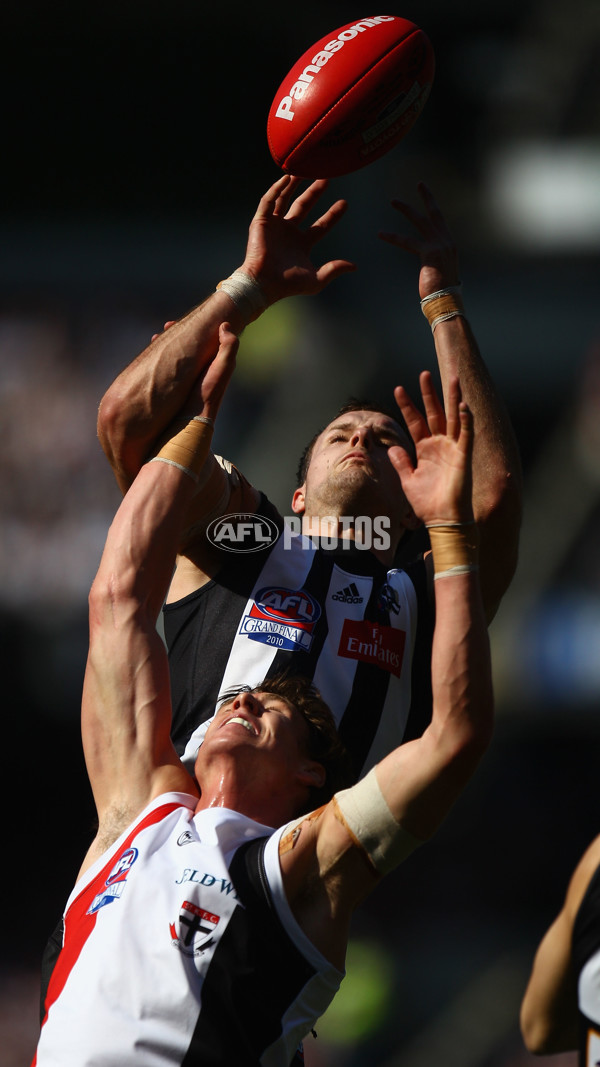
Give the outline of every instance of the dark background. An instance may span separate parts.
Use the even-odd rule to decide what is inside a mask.
[[[552,1],[494,4],[424,2],[394,11],[418,23],[431,37],[438,62],[433,90],[423,114],[405,142],[367,170],[333,181],[330,195],[348,197],[349,213],[321,253],[356,259],[359,269],[316,298],[277,308],[244,335],[236,381],[220,424],[221,446],[285,510],[300,445],[351,390],[387,396],[400,379],[413,390],[419,370],[434,359],[431,341],[418,307],[416,263],[377,241],[376,231],[402,225],[388,204],[393,195],[414,200],[421,177],[433,187],[460,245],[466,306],[488,364],[509,406],[523,456],[527,495],[520,570],[491,630],[498,701],[497,738],[478,775],[435,842],[391,878],[356,919],[355,944],[374,950],[355,964],[363,979],[306,1051],[311,1065],[431,1063],[435,1055],[476,1067],[528,1065],[518,1037],[517,1012],[534,947],[559,906],[570,870],[597,829],[599,650],[598,250],[600,243],[599,32],[597,3],[578,0],[566,7]],[[0,639],[6,737],[5,764],[8,821],[0,1027],[10,1066],[26,1062],[35,1038],[34,988],[42,945],[60,912],[93,828],[93,811],[81,755],[77,720],[87,641],[86,596],[118,495],[95,438],[95,409],[106,386],[167,318],[181,316],[242,260],[247,226],[261,192],[278,176],[266,144],[266,116],[276,88],[298,55],[324,34],[369,12],[339,4],[268,7],[130,1],[121,5],[18,4],[3,12],[0,234]]]

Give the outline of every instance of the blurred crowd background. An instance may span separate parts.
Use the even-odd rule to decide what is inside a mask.
[[[348,394],[386,396],[399,381],[415,392],[419,370],[433,364],[432,338],[418,305],[416,260],[378,240],[376,232],[406,226],[389,204],[393,196],[417,201],[417,181],[430,184],[460,245],[465,304],[488,365],[509,407],[524,459],[526,502],[519,572],[491,629],[498,710],[496,741],[475,779],[436,839],[386,882],[356,918],[344,990],[305,1049],[309,1067],[454,1067],[531,1067],[518,1033],[518,1009],[535,946],[560,905],[571,868],[598,828],[600,646],[600,8],[596,0],[507,0],[501,5],[422,0],[391,11],[417,22],[432,39],[438,66],[431,97],[410,136],[377,164],[331,184],[330,196],[348,198],[349,212],[319,255],[353,258],[360,268],[318,296],[276,306],[244,334],[235,378],[215,441],[287,513],[297,457],[306,441]],[[3,10],[2,115],[3,153],[0,206],[0,659],[6,747],[4,917],[0,959],[0,1044],[5,1067],[26,1065],[35,1047],[40,954],[63,906],[91,832],[93,809],[80,751],[78,713],[87,642],[87,594],[119,495],[95,434],[96,409],[105,387],[168,319],[181,317],[242,261],[248,222],[263,191],[278,176],[266,143],[266,115],[278,84],[303,50],[333,28],[376,12],[335,2],[261,7],[238,3],[211,6],[184,0],[107,0],[101,5],[22,2]],[[569,1055],[552,1059],[556,1067],[573,1067]]]

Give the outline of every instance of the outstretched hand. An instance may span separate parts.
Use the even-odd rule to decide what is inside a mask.
[[[422,213],[408,203],[399,199],[394,199],[391,206],[400,211],[413,226],[416,232],[409,235],[384,231],[379,232],[380,238],[419,257],[421,265],[419,280],[419,295],[421,299],[446,287],[458,285],[460,280],[457,250],[443,215],[430,189],[422,182],[417,186],[423,205]]]
[[[328,180],[316,180],[303,192],[294,198],[301,180],[286,174],[272,185],[261,199],[250,227],[246,255],[242,268],[259,282],[269,304],[287,296],[317,293],[338,276],[355,269],[355,263],[342,259],[331,260],[317,267],[312,262],[311,253],[315,245],[328,234],[345,213],[348,204],[343,200],[338,200],[313,223],[301,230],[300,225],[328,187]]]
[[[425,370],[420,376],[420,385],[425,415],[420,412],[402,386],[396,387],[394,394],[416,449],[417,462],[415,466],[406,450],[396,445],[388,450],[389,457],[400,477],[404,493],[417,517],[425,524],[438,523],[467,522],[473,520],[471,466],[473,442],[473,420],[470,410],[461,399],[460,385],[457,378],[450,379],[447,414],[434,389],[431,373]]]

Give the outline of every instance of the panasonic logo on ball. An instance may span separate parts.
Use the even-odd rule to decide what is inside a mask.
[[[293,104],[294,100],[300,100],[310,84],[334,54],[344,47],[345,43],[353,39],[359,34],[365,32],[383,22],[394,21],[396,16],[384,16],[380,15],[364,19],[342,31],[335,39],[327,43],[312,59],[290,88],[289,93],[280,100],[276,113],[276,117],[290,121],[294,118]]]

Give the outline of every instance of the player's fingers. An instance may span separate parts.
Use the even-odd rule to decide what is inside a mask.
[[[462,397],[459,380],[455,375],[449,380],[448,387],[448,393],[446,406],[447,418],[447,427],[446,432],[448,437],[455,441],[458,439],[460,433],[461,425],[459,417],[459,407]]]
[[[419,379],[422,398],[428,427],[432,435],[443,434],[450,431],[447,427],[446,413],[434,387],[431,373],[428,371],[423,371]]]
[[[474,422],[472,413],[465,401],[461,401],[459,408],[460,433],[458,438],[459,444],[466,455],[471,455],[474,441]]]
[[[340,199],[333,204],[325,213],[310,226],[308,233],[313,244],[319,240],[331,230],[343,216],[346,212],[348,207],[347,201]]]
[[[260,199],[256,213],[254,217],[259,218],[269,217],[274,214],[275,208],[278,201],[292,179],[287,173],[277,180]]]
[[[435,213],[443,218],[441,209],[434,195],[428,185],[424,182],[419,182],[417,187],[427,213],[429,214]]]
[[[420,239],[410,237],[396,233],[384,231],[380,231],[378,235],[381,240],[419,256],[421,251],[422,243]]]
[[[430,436],[430,432],[425,418],[413,402],[403,386],[398,386],[394,391],[394,397],[403,416],[408,430],[413,441],[416,445],[421,440]]]
[[[297,191],[302,179],[292,176],[277,198],[273,214],[282,217],[287,217],[288,210],[291,202]]]
[[[411,459],[406,449],[401,446],[395,446],[388,448],[388,458],[399,475],[402,481],[412,474],[415,469]]]
[[[353,272],[357,269],[356,264],[346,260],[339,259],[330,261],[319,268],[316,272],[316,279],[322,289],[336,278],[345,273]]]
[[[329,185],[328,179],[317,179],[311,183],[308,187],[301,195],[296,198],[287,211],[286,218],[293,221],[301,221],[309,213],[313,206]],[[302,179],[294,178],[295,183],[299,183]]]
[[[201,387],[203,402],[202,414],[207,417],[215,418],[226,389],[235,368],[235,363],[239,340],[228,323],[222,323],[219,329],[219,348],[215,357],[205,372]]]
[[[165,322],[163,327],[163,331],[167,330],[174,325],[175,325],[177,320],[170,320]],[[160,333],[156,333],[152,335],[151,341],[153,341],[162,335]]]
[[[399,211],[424,237],[430,235],[431,224],[428,218],[407,202],[394,198],[391,202],[393,208]]]
[[[426,213],[436,230],[450,237],[450,235],[445,218],[439,205],[433,194],[429,188],[423,181],[418,184],[418,190],[424,205]]]

